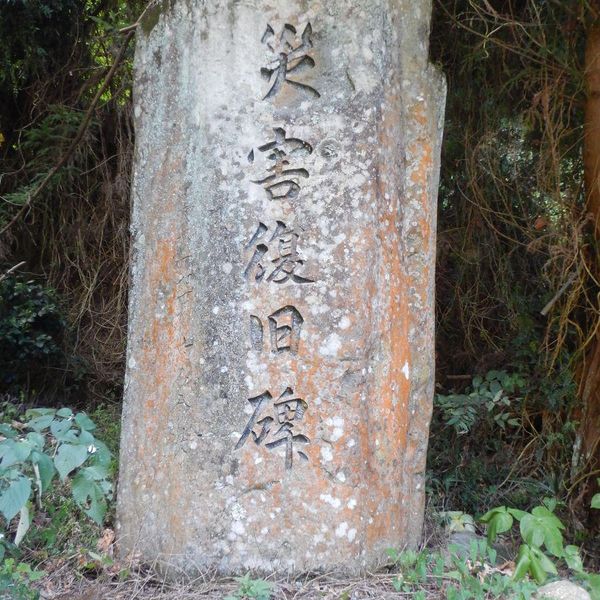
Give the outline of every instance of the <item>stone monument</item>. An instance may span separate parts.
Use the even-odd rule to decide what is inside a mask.
[[[421,533],[424,499],[424,473],[434,374],[434,280],[436,200],[445,87],[441,76],[428,63],[429,0],[173,0],[160,3],[147,13],[137,37],[134,100],[136,135],[132,228],[132,280],[118,508],[118,533],[122,551],[191,571],[214,567],[222,572],[338,569],[355,572],[374,567],[385,559],[385,548],[417,544]]]

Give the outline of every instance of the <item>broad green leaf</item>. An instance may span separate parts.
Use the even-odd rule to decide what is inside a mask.
[[[507,508],[504,506],[499,506],[501,507],[496,507],[492,509],[487,512],[482,516],[479,519],[480,522],[487,523],[490,521],[493,516],[499,512],[506,512]]]
[[[18,547],[29,529],[31,522],[30,515],[27,503],[20,509],[20,516],[14,541],[14,545]]]
[[[89,432],[85,430],[82,430],[77,437],[74,443],[81,445],[90,446],[95,446],[95,439],[93,435]]]
[[[490,543],[494,541],[499,533],[503,533],[510,530],[513,524],[513,518],[504,508],[504,512],[497,511],[492,514],[488,521],[487,536]]]
[[[539,521],[531,514],[527,514],[520,520],[520,529],[521,535],[524,541],[531,546],[540,547],[544,542],[544,532],[540,525]]]
[[[529,556],[530,561],[529,570],[536,581],[539,585],[543,584],[547,577],[545,570],[544,570],[538,557],[532,553],[530,553]]]
[[[88,452],[85,446],[63,443],[60,446],[54,460],[54,464],[63,482],[69,474],[84,463],[88,456]]]
[[[53,460],[46,454],[34,451],[31,457],[32,463],[36,464],[39,470],[40,477],[42,488],[41,492],[45,492],[48,488],[56,472]]]
[[[64,438],[71,428],[71,422],[67,420],[56,420],[51,423],[50,429],[52,434],[57,440],[62,441],[68,441]]]
[[[551,526],[545,526],[544,531],[544,542],[547,549],[550,553],[557,557],[562,557],[564,552],[563,545],[563,540],[561,532],[557,529]]]
[[[91,465],[82,469],[82,472],[88,479],[98,481],[105,479],[109,476],[109,472],[108,468],[104,465],[99,464],[97,465]]]
[[[589,587],[591,594],[593,600],[600,600],[600,574],[585,574],[584,578]]]
[[[8,488],[3,491],[0,496],[0,512],[8,522],[17,514],[29,499],[31,492],[31,481],[26,477],[23,476],[11,482]]]
[[[526,511],[524,511],[517,509],[511,508],[507,508],[508,512],[518,521],[520,522],[523,517],[528,514]]]
[[[96,439],[94,442],[94,448],[90,451],[93,455],[93,463],[100,465],[109,466],[112,458],[112,454],[104,443]]]
[[[558,517],[545,506],[538,506],[532,509],[531,513],[538,518],[543,520],[554,527],[558,529],[564,530],[565,527]]]
[[[75,421],[79,427],[83,430],[88,431],[92,431],[96,429],[96,426],[92,420],[84,413],[78,413],[75,417]]]
[[[5,469],[13,465],[25,461],[30,455],[32,448],[28,442],[22,441],[17,442],[11,439],[0,441],[0,468]]]
[[[56,412],[56,416],[63,418],[67,418],[67,419],[73,416],[73,413],[71,409],[67,408],[61,408]]]
[[[99,485],[95,482],[88,479],[83,473],[79,473],[74,478],[72,484],[72,494],[74,499],[84,512],[97,523],[101,525],[105,516],[107,507],[106,499]]]
[[[518,581],[524,578],[527,573],[528,573],[530,565],[530,555],[529,548],[525,545],[521,545],[518,555],[517,560],[512,578],[513,580]]]
[[[531,548],[530,551],[532,555],[536,557],[545,571],[554,575],[558,575],[557,569],[553,561],[547,556],[541,550],[537,548]]]
[[[54,420],[54,414],[47,415],[42,415],[34,418],[27,423],[27,426],[35,431],[39,432],[50,427]]]
[[[527,514],[522,517],[520,524],[521,535],[526,542],[531,546],[540,548],[544,543],[549,552],[555,556],[560,557],[563,555],[563,541],[561,531],[564,527],[560,520],[550,511],[545,506],[538,506],[533,509],[531,514]]]
[[[582,560],[579,551],[579,547],[572,545],[567,545],[564,549],[564,558],[569,568],[574,571],[580,573],[584,571]]]
[[[28,409],[25,414],[29,419],[29,417],[34,418],[41,416],[56,415],[56,409],[46,408],[35,408],[33,409]]]
[[[37,432],[31,432],[27,434],[27,440],[35,450],[42,451],[44,447],[45,441],[44,436]]]
[[[0,434],[8,438],[13,438],[17,436],[18,432],[12,427],[9,424],[5,423],[0,423]]]
[[[594,495],[591,502],[591,508],[598,509],[600,509],[600,493],[598,493]]]

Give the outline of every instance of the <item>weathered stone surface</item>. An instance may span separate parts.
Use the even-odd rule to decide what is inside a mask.
[[[365,569],[385,559],[385,548],[417,543],[422,525],[425,458],[433,385],[433,289],[436,198],[444,91],[443,78],[427,64],[430,1],[409,0],[183,0],[166,3],[149,17],[138,37],[135,67],[135,113],[137,137],[134,184],[132,287],[118,513],[121,548],[189,569],[215,567],[224,572],[244,570]]]
[[[541,586],[535,596],[539,600],[591,600],[590,594],[583,588],[567,580],[562,580],[554,582]]]

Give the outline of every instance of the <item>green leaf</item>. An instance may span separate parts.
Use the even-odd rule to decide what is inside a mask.
[[[544,498],[542,502],[545,507],[551,512],[554,513],[555,510],[557,505],[557,501],[555,498],[547,497],[545,498]]]
[[[30,455],[32,448],[28,442],[22,441],[17,442],[11,439],[8,439],[0,442],[0,468],[5,469],[11,466],[25,461]]]
[[[517,509],[511,508],[507,508],[508,512],[518,521],[520,522],[523,517],[528,514],[526,511],[524,511]]]
[[[87,478],[84,473],[78,473],[73,480],[72,485],[72,495],[77,504],[81,507],[84,512],[97,523],[101,525],[105,516],[107,507],[106,499],[100,486],[95,482]]]
[[[543,520],[549,525],[561,530],[565,530],[565,527],[558,517],[551,511],[547,507],[543,506],[538,506],[532,509],[531,513],[539,519]]]
[[[557,575],[558,573],[557,569],[553,561],[547,556],[538,548],[531,548],[530,551],[533,556],[535,556],[545,571],[554,575]]]
[[[584,570],[582,560],[579,551],[579,547],[572,545],[567,545],[564,549],[564,558],[569,568],[574,571],[581,574]]]
[[[112,454],[104,443],[96,439],[94,441],[92,453],[93,455],[93,463],[99,465],[109,466],[112,458]]]
[[[527,514],[520,520],[520,530],[523,540],[530,546],[540,547],[544,542],[544,532],[539,523],[532,514]]]
[[[27,440],[35,450],[42,451],[45,444],[45,440],[44,436],[37,432],[28,433],[26,438]]]
[[[547,577],[546,573],[542,566],[538,556],[537,556],[530,552],[529,557],[530,561],[529,570],[536,581],[539,585],[543,584]]]
[[[562,557],[564,552],[563,545],[563,540],[561,532],[557,529],[550,526],[546,526],[544,532],[544,542],[547,549],[550,553],[557,557]]]
[[[56,412],[56,416],[63,418],[67,418],[67,419],[73,416],[73,413],[71,409],[67,408],[61,408]]]
[[[534,547],[540,547],[544,544],[549,552],[555,556],[562,557],[563,553],[563,541],[561,531],[564,527],[561,521],[547,508],[543,506],[538,506],[533,509],[531,514],[527,514],[521,518],[520,527],[521,534],[526,543]]]
[[[88,431],[82,430],[74,441],[72,442],[79,445],[91,446],[95,446],[96,441],[93,435]]]
[[[77,445],[63,443],[60,446],[54,460],[54,464],[63,482],[69,474],[84,463],[88,456],[87,446]]]
[[[591,508],[598,509],[600,509],[600,493],[598,493],[594,495],[591,502]]]
[[[96,429],[96,426],[92,420],[84,413],[78,413],[75,417],[75,421],[79,427],[83,430],[88,431],[92,431]]]
[[[499,534],[510,530],[513,524],[513,518],[506,508],[507,507],[499,507],[494,509],[493,509],[484,515],[480,520],[488,525],[487,530],[487,536],[490,543],[494,541]]]
[[[32,463],[38,466],[42,488],[41,492],[45,492],[48,488],[56,472],[53,460],[46,454],[34,451],[31,456]]]
[[[8,438],[13,438],[17,436],[18,432],[12,427],[6,423],[0,423],[0,434]]]
[[[81,470],[87,478],[91,480],[98,481],[105,479],[109,476],[109,472],[108,468],[104,465],[92,465],[87,467],[86,467]],[[395,557],[398,557],[397,553]],[[398,560],[398,558],[393,560]]]
[[[518,581],[524,578],[527,573],[528,573],[530,565],[530,554],[528,546],[524,545],[521,545],[519,551],[515,568],[512,578],[513,580]]]
[[[31,482],[28,477],[21,476],[10,484],[0,495],[0,511],[8,523],[17,514],[29,499],[31,492]]]
[[[33,408],[35,409],[30,409],[26,411],[25,415],[29,418],[29,417],[36,418],[40,416],[47,416],[49,415],[54,416],[56,413],[56,409],[46,408]]]
[[[49,415],[42,415],[34,418],[28,422],[27,421],[27,426],[35,431],[39,432],[50,427],[54,420],[54,413]]]
[[[585,574],[583,577],[589,587],[591,594],[593,600],[600,600],[600,574]]]
[[[62,420],[58,421],[56,420],[51,423],[50,429],[53,436],[59,441],[72,441],[73,437],[76,437],[76,433],[73,431],[70,437],[67,435],[70,431],[72,426],[71,421],[67,420]]]

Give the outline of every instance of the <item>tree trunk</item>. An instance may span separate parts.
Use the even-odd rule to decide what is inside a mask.
[[[588,30],[585,60],[585,79],[587,95],[584,124],[584,163],[587,212],[590,216],[595,242],[592,249],[593,267],[592,271],[597,281],[600,276],[600,265],[598,249],[600,242],[600,24],[597,20]],[[597,331],[588,351],[581,372],[579,393],[583,405],[582,436],[582,453],[588,467],[593,468],[600,464],[600,331]]]

